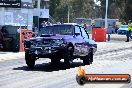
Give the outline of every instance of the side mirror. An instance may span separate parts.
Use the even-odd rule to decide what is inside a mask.
[[[76,36],[80,35],[80,33],[75,33]]]
[[[89,40],[89,35],[87,33],[88,38]]]

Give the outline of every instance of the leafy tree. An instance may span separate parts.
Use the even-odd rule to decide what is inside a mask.
[[[54,16],[56,9],[60,3],[61,0],[50,0],[50,5],[49,9],[50,11],[49,12],[52,17],[54,17]]]
[[[91,18],[92,16],[94,5],[94,4],[93,0],[74,0],[71,2],[74,16],[77,17],[82,18],[80,17],[85,18],[83,17],[87,18]]]
[[[63,1],[64,0],[62,0],[61,4],[57,7],[55,14],[55,19],[58,21],[63,22],[67,22],[67,18],[68,10],[68,3]]]
[[[93,0],[59,0],[59,4],[55,5],[57,6],[53,5],[52,5],[54,1],[52,3],[52,0],[51,1],[52,4],[49,6],[54,9],[52,11],[51,9],[49,10],[53,12],[50,12],[50,15],[53,16],[56,21],[67,22],[68,15],[68,11],[69,9],[70,17],[70,22],[73,22],[75,18],[86,17],[84,18],[89,18],[93,17],[93,10],[94,4]],[[54,6],[56,7],[51,7]]]
[[[94,0],[50,0],[50,14],[56,21],[67,22],[68,13],[68,9],[70,13],[70,22],[74,22],[72,21],[76,18],[97,18],[99,17],[104,18],[105,16],[105,12],[106,0],[97,0],[95,1],[99,1],[101,2],[101,6],[96,6],[94,2]],[[108,14],[108,18],[110,18],[115,19],[113,18],[118,18],[122,21],[127,21],[131,19],[132,21],[132,5],[131,7],[132,3],[132,0],[107,0],[109,1]]]
[[[122,22],[123,20],[127,22],[127,21],[131,19],[132,21],[132,15],[131,10],[132,12],[132,5],[131,7],[132,1],[132,0],[109,0],[108,16],[110,18],[119,18]],[[96,0],[101,2],[101,7],[103,15],[102,16],[104,19],[105,12],[105,8],[106,0]]]
[[[124,0],[126,1],[125,4],[126,4],[125,13],[126,13],[125,16],[124,16],[126,21],[131,20],[132,20],[132,0]]]

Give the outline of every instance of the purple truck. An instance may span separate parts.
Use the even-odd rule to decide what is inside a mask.
[[[54,65],[59,63],[61,59],[64,59],[64,64],[65,62],[66,66],[70,66],[74,59],[79,58],[82,60],[85,65],[88,65],[92,63],[93,61],[93,56],[94,54],[97,50],[97,46],[96,42],[90,39],[88,34],[84,28],[76,24],[59,24],[57,25],[47,26],[41,29],[38,34],[38,37],[27,39],[24,40],[25,54],[25,60],[28,67],[30,68],[34,67],[35,63],[36,60],[40,58],[47,58],[51,59],[51,63],[54,64]]]

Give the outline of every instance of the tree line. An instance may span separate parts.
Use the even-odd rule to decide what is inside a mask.
[[[128,22],[128,20],[132,20],[132,12],[131,14],[132,8],[132,0],[107,0],[109,1],[108,16],[110,18],[117,18],[121,20],[119,21],[125,22],[123,21]],[[101,2],[101,6],[103,7],[101,7],[103,14],[105,11],[105,6],[106,0],[97,0]]]
[[[70,22],[72,22],[76,19],[74,18],[90,18],[94,19],[99,18],[104,18],[105,16],[105,6],[106,0],[97,0],[95,1],[100,1],[101,3],[101,5],[99,6],[95,4],[94,0],[50,0],[50,15],[57,21],[64,22],[68,22],[68,11],[69,13]],[[120,19],[122,21],[127,21],[131,19],[132,21],[132,12],[131,14],[132,8],[132,0],[107,0],[109,1],[108,14],[108,18],[113,19]]]

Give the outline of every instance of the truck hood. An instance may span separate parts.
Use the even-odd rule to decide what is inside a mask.
[[[97,44],[94,40],[90,39],[88,39],[88,42],[91,44]]]
[[[64,39],[73,38],[73,35],[44,35],[40,37],[31,38],[27,39],[24,40],[31,40],[32,41],[42,39]]]
[[[27,41],[35,41],[39,40],[37,41],[44,39],[63,39],[67,41],[71,40],[73,41],[71,42],[75,42],[74,41],[73,36],[74,37],[73,35],[42,35],[44,36],[34,38],[24,39]],[[82,41],[82,38],[81,40],[77,39],[79,40],[74,40],[76,41],[81,42],[85,42],[85,41],[90,43],[88,44],[96,45],[94,44],[98,44],[93,40],[91,39],[87,39]],[[73,40],[72,40],[72,39],[73,39]]]

